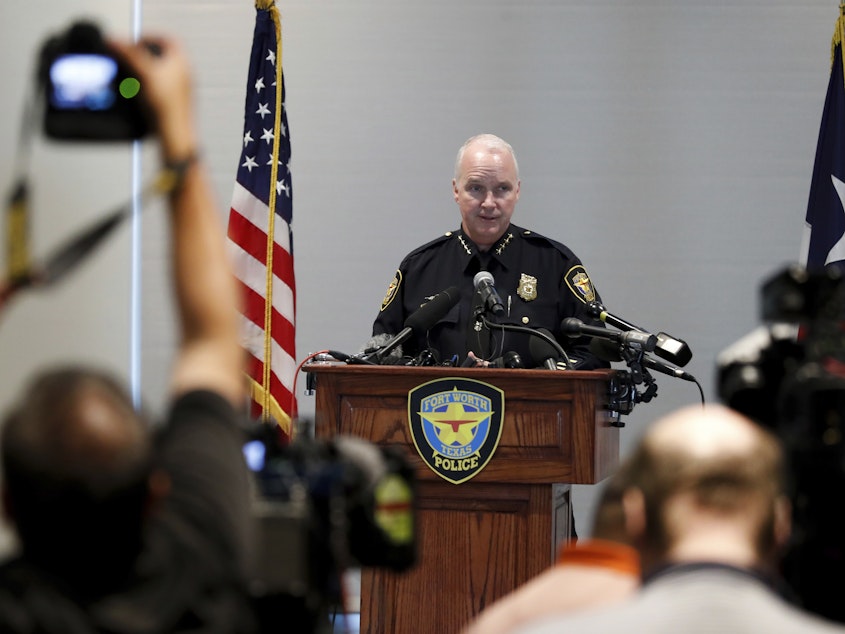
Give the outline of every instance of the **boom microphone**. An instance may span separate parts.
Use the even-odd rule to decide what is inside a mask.
[[[369,360],[380,364],[394,348],[408,339],[415,333],[421,334],[427,331],[446,315],[459,301],[461,296],[457,286],[453,286],[439,293],[406,318],[403,329],[389,340],[380,348],[370,355]]]
[[[476,290],[482,296],[484,308],[496,315],[504,314],[505,310],[502,301],[495,288],[493,275],[487,271],[480,271],[474,276],[473,283]]]
[[[686,342],[663,332],[659,332],[654,350],[656,355],[676,365],[684,366],[692,359],[692,352]],[[591,316],[622,331],[633,331],[648,332],[641,328],[609,312],[600,302],[594,301],[587,304],[588,311]]]
[[[587,325],[579,319],[570,317],[563,320],[561,324],[561,331],[571,337],[586,336],[610,340],[631,348],[648,352],[654,351],[657,342],[657,336],[636,330],[626,332],[614,331],[599,327]]]
[[[618,317],[608,312],[602,304],[596,301],[592,301],[587,304],[588,311],[591,317],[598,319],[603,322],[620,330],[626,331],[630,331],[634,330],[644,332],[645,330]]]
[[[648,368],[667,375],[687,381],[697,382],[694,376],[680,369],[648,356],[643,355],[639,362],[644,366]],[[596,338],[591,341],[589,347],[591,352],[597,357],[605,361],[611,362],[622,361],[624,360],[620,353],[618,345],[608,340],[601,340]]]

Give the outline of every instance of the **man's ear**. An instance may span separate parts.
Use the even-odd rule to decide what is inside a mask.
[[[782,551],[786,546],[791,535],[792,527],[792,508],[790,500],[784,496],[780,496],[775,500],[774,511],[774,538],[776,548]]]
[[[169,474],[160,469],[154,469],[150,474],[148,478],[148,489],[145,513],[148,516],[155,513],[161,501],[169,495],[172,483]]]
[[[637,488],[629,488],[624,493],[622,499],[623,510],[625,521],[625,529],[631,544],[640,542],[645,534],[647,527],[644,496],[641,490]]]

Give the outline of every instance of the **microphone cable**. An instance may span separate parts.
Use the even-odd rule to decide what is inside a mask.
[[[491,322],[483,313],[479,318],[485,326],[491,329],[491,331],[495,328],[499,328],[504,331],[516,332],[538,337],[545,341],[555,349],[563,360],[567,370],[574,370],[574,363],[560,344],[553,336],[550,336],[538,330],[512,324],[496,323]]]

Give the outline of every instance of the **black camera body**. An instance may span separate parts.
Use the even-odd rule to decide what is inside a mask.
[[[845,606],[841,599],[845,589],[845,278],[837,268],[810,271],[793,265],[765,280],[761,290],[761,317],[768,325],[748,335],[722,352],[717,363],[717,388],[722,402],[773,431],[781,439],[787,457],[793,509],[793,535],[783,563],[782,573],[796,600],[809,610],[834,621],[845,622]]]
[[[264,631],[274,631],[283,619],[285,627],[298,626],[290,631],[321,632],[328,612],[342,603],[342,572],[350,568],[375,567],[401,572],[410,568],[416,561],[415,508],[416,485],[413,469],[401,453],[355,437],[339,436],[327,441],[310,439],[303,431],[291,445],[281,445],[276,426],[263,424],[248,431],[244,451],[255,484],[253,512],[256,533],[250,570],[251,594]]]
[[[129,66],[109,49],[99,28],[93,23],[81,21],[75,23],[66,31],[47,40],[41,48],[38,67],[38,83],[44,97],[43,126],[45,136],[58,140],[93,141],[118,141],[135,140],[145,137],[152,129],[149,112],[143,98],[143,88]]]

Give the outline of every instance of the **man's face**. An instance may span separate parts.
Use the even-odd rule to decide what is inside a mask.
[[[474,144],[467,147],[460,162],[457,179],[453,180],[453,193],[460,210],[463,230],[474,243],[484,250],[493,245],[504,233],[509,225],[519,194],[520,183],[512,155],[505,150],[496,148],[492,149],[483,144]]]

